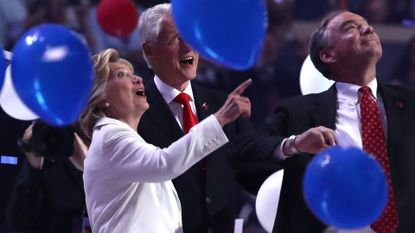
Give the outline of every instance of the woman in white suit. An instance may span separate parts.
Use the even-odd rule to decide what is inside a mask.
[[[95,71],[95,77],[93,89],[86,108],[80,118],[81,124],[84,130],[92,139],[84,166],[84,171],[83,175],[87,208],[93,232],[130,233],[130,232],[159,233],[163,232],[172,233],[182,232],[181,215],[181,206],[171,179],[178,176],[204,157],[225,144],[228,140],[221,127],[235,120],[239,115],[250,116],[250,103],[248,98],[241,96],[243,92],[250,84],[252,80],[247,80],[235,89],[229,96],[223,107],[215,114],[202,121],[192,128],[190,132],[166,148],[162,149],[147,143],[137,134],[136,130],[141,117],[149,106],[146,99],[142,78],[133,74],[133,67],[129,62],[119,57],[117,50],[109,49],[95,55],[93,59]]]

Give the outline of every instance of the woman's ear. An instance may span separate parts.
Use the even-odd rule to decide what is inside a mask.
[[[106,101],[104,101],[99,104],[98,105],[99,108],[102,109],[108,108],[110,105],[110,103]]]

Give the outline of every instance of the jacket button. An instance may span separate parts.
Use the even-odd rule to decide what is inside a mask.
[[[210,204],[211,203],[211,199],[208,197],[205,198],[206,203]]]

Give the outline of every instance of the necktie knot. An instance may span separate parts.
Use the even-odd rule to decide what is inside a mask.
[[[359,93],[361,93],[361,98],[364,96],[371,96],[372,94],[370,87],[366,86],[359,88]]]
[[[182,120],[183,125],[182,125],[184,133],[188,133],[193,126],[197,124],[198,121],[196,117],[192,111],[189,101],[190,101],[190,97],[188,94],[184,93],[179,93],[174,99],[174,101],[183,105]],[[206,166],[202,159],[199,163],[200,168],[202,172],[206,172]]]
[[[191,127],[192,127],[197,124],[197,119],[193,112],[192,111],[189,101],[190,100],[190,96],[188,94],[184,93],[180,93],[175,97],[174,101],[179,103],[183,105],[183,129],[185,133],[188,133]]]
[[[174,101],[179,103],[185,105],[189,103],[190,97],[188,94],[184,93],[181,93],[177,95],[174,99]]]

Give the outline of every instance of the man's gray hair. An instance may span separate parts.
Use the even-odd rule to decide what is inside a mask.
[[[148,9],[141,13],[138,23],[138,30],[141,46],[145,41],[151,44],[156,42],[160,32],[161,28],[161,24],[163,19],[166,14],[171,14],[171,3],[162,3],[164,4],[159,4]],[[143,56],[149,68],[152,68],[150,63],[143,49]]]

